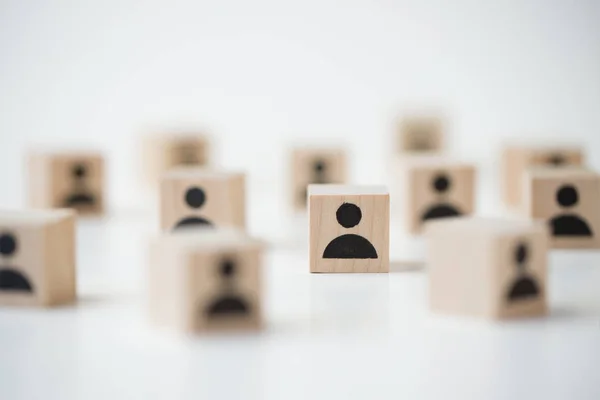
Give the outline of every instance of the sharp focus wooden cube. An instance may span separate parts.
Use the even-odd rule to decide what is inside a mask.
[[[76,296],[75,267],[75,213],[70,210],[32,210],[30,211],[0,211],[0,306],[50,306],[74,301]]]
[[[157,324],[175,328],[186,332],[213,331],[236,329],[259,329],[263,323],[262,300],[262,243],[234,232],[219,230],[205,230],[185,231],[170,235],[165,235],[156,240],[151,249],[149,283],[149,301],[152,320]]]
[[[399,126],[398,137],[398,153],[426,153],[439,152],[443,151],[445,146],[444,139],[444,131],[443,122],[440,117],[428,116],[411,116],[401,119]]]
[[[547,222],[551,233],[550,243],[553,248],[575,249],[580,248],[600,248],[600,174],[583,168],[571,167],[558,169],[552,168],[533,168],[527,171],[525,179],[525,196],[526,212],[529,217]]]
[[[98,215],[104,213],[105,205],[104,161],[101,154],[96,152],[35,152],[30,154],[28,165],[29,192],[28,193],[29,205],[34,208],[71,208],[81,215]]]
[[[428,250],[427,259],[429,271],[429,296],[431,309],[436,312],[477,316],[495,319],[544,315],[547,311],[547,266],[548,230],[544,224],[520,220],[516,221],[485,218],[458,218],[450,220],[439,221],[428,224],[426,231]]]
[[[321,185],[309,185],[310,252],[310,271],[328,273],[356,273],[389,272],[389,193],[386,187],[382,186]]]
[[[438,156],[414,156],[401,159],[397,164],[399,189],[396,198],[402,209],[402,215],[407,231],[413,234],[420,233],[426,222],[443,218],[472,215],[475,208],[475,197],[476,169],[473,164],[448,159]]]
[[[144,138],[143,148],[142,153],[144,174],[149,182],[156,184],[159,180],[161,175],[172,168],[185,166],[200,167],[205,167],[210,165],[210,157],[211,145],[209,137],[202,133],[176,133],[172,134],[161,134],[149,135]]]
[[[185,227],[204,227],[208,226],[245,228],[245,174],[190,167],[186,168],[182,167],[169,171],[163,175],[160,188],[160,210],[161,230],[167,231]]]
[[[343,149],[323,148],[298,148],[293,150],[292,159],[292,172],[291,189],[294,209],[299,210],[305,210],[307,205],[307,188],[309,184],[341,184],[346,183],[347,177],[347,160],[346,153]]]
[[[545,145],[541,144],[536,146],[532,145],[525,145],[517,146],[513,145],[505,146],[502,153],[502,172],[501,176],[503,201],[508,207],[520,208],[523,204],[523,187],[522,182],[525,171],[530,167],[539,166],[551,166],[555,168],[559,168],[567,166],[582,166],[585,162],[585,156],[583,150],[580,146],[566,145]]]

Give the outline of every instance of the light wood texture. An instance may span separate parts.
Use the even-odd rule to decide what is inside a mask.
[[[28,159],[28,202],[30,207],[37,208],[73,208],[79,215],[90,216],[103,214],[105,210],[105,170],[103,157],[99,152],[79,151],[70,152],[30,152]]]
[[[241,173],[213,170],[204,168],[186,167],[179,167],[164,174],[161,180],[160,191],[160,224],[163,231],[171,231],[182,221],[189,218],[197,218],[202,219],[214,226],[221,227],[228,227],[245,228],[245,175]],[[204,199],[202,204],[193,206],[187,201],[189,190],[199,190],[203,191]]]
[[[442,152],[445,146],[444,131],[444,125],[441,117],[424,115],[416,116],[407,116],[401,119],[398,126],[398,132],[397,149],[398,153],[432,153]]]
[[[310,272],[333,273],[374,273],[389,272],[389,193],[386,187],[378,186],[323,185],[309,185]],[[339,215],[347,226],[341,226]],[[366,256],[373,257],[373,250],[376,254],[376,258],[363,258]],[[360,210],[358,215],[356,209]]]
[[[187,166],[206,167],[210,165],[211,145],[210,137],[203,133],[181,133],[163,134],[153,134],[145,136],[142,143],[142,165],[144,178],[146,182],[152,185],[157,185],[162,174],[170,169],[176,167]]]
[[[518,208],[523,205],[523,186],[522,184],[523,176],[527,168],[535,166],[551,166],[558,168],[569,166],[582,166],[585,162],[585,156],[581,146],[562,144],[553,145],[540,143],[536,145],[531,144],[527,145],[505,145],[502,151],[501,170],[501,185],[502,197],[505,204],[510,207]]]
[[[573,167],[557,169],[540,167],[528,169],[524,178],[525,194],[525,212],[528,217],[545,221],[548,225],[551,233],[551,247],[556,248],[571,249],[600,248],[600,174],[583,168]]]
[[[151,318],[154,323],[186,332],[196,332],[259,329],[263,324],[261,267],[263,244],[256,240],[246,237],[239,232],[215,230],[195,230],[192,232],[186,231],[164,236],[155,240],[151,248],[149,279],[149,301]]]
[[[33,210],[31,211],[0,211],[0,306],[50,306],[73,302],[76,297],[75,232],[75,213],[71,210]]]
[[[472,164],[439,156],[406,156],[396,162],[397,179],[395,202],[402,212],[401,216],[407,232],[414,234],[421,233],[423,227],[426,222],[450,216],[469,216],[475,212],[475,201],[476,167]]]
[[[297,148],[292,150],[291,165],[291,182],[290,195],[294,209],[299,211],[307,209],[307,189],[308,185],[313,183],[324,184],[342,184],[347,182],[347,156],[345,150],[340,148]]]
[[[518,220],[501,220],[485,218],[456,218],[443,221],[431,222],[426,229],[430,306],[433,311],[443,313],[468,315],[494,319],[535,316],[547,313],[547,266],[548,232],[544,224]],[[536,289],[536,293],[525,290],[532,282]],[[516,291],[523,295],[512,299],[510,293]]]

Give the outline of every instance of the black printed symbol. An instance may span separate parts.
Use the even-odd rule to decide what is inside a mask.
[[[323,258],[330,259],[374,259],[378,258],[377,252],[373,245],[365,238],[359,235],[353,234],[344,234],[332,240],[325,249],[323,254]],[[338,209],[336,213],[336,219],[341,226],[348,229],[357,226],[360,222],[362,218],[362,212],[359,207],[351,203],[343,203]]]
[[[5,266],[0,266],[0,292],[32,292],[33,290],[31,284],[27,278],[17,267]],[[2,263],[2,258],[10,258],[14,256],[18,249],[17,238],[11,233],[5,232],[0,235],[0,263]]]
[[[455,206],[449,203],[443,201],[429,207],[421,218],[422,222],[433,219],[461,216],[462,212]],[[448,193],[452,184],[451,179],[446,173],[441,173],[434,177],[431,183],[432,190],[437,196],[441,197]]]
[[[561,166],[566,164],[567,160],[560,154],[553,154],[548,158],[547,162],[549,165],[556,166]]]
[[[327,165],[324,159],[315,159],[311,166],[311,172],[312,176],[310,180],[310,183],[318,184],[322,184],[329,183],[329,179],[327,177]],[[307,203],[307,188],[305,187],[300,193],[300,197],[303,203]]]
[[[237,265],[230,259],[224,259],[219,266],[219,273],[224,294],[220,296],[210,303],[205,310],[205,315],[210,319],[219,319],[223,317],[243,317],[249,315],[251,311],[250,304],[241,296],[235,293],[235,282],[237,271]]]
[[[186,192],[184,198],[185,204],[189,207],[196,210],[200,209],[205,204],[206,200],[206,195],[203,189],[199,187],[190,187]],[[200,216],[190,216],[181,220],[175,225],[174,230],[179,228],[186,227],[209,226],[213,225],[210,221]]]
[[[550,220],[553,236],[560,237],[592,237],[593,234],[589,226],[584,219],[574,213],[564,213],[556,216]],[[563,185],[556,193],[556,201],[561,207],[565,209],[573,207],[579,202],[579,194],[576,188],[571,185]]]
[[[540,291],[537,284],[533,278],[526,272],[526,268],[528,259],[528,249],[526,244],[522,243],[515,248],[514,258],[514,262],[518,272],[518,276],[515,282],[512,284],[507,296],[508,302],[513,302],[521,300],[530,300],[538,297]]]
[[[89,174],[88,167],[83,163],[77,163],[72,166],[70,172],[70,180],[72,188],[71,193],[63,200],[63,206],[76,209],[87,209],[95,206],[97,202],[96,196],[89,190],[87,182]]]

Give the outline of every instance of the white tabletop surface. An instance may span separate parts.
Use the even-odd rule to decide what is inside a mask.
[[[273,205],[254,206],[250,228],[273,243],[265,260],[266,330],[257,334],[231,334],[223,336],[188,337],[159,330],[147,323],[144,292],[146,247],[157,226],[152,212],[116,212],[104,219],[79,222],[79,300],[76,306],[46,310],[13,308],[0,310],[0,398],[9,400],[32,399],[130,399],[435,399],[559,399],[600,399],[600,254],[588,252],[553,252],[551,258],[549,286],[551,313],[545,318],[493,323],[473,319],[431,315],[426,304],[427,281],[424,271],[400,271],[397,265],[390,274],[315,275],[308,274],[305,216],[274,218],[286,214]],[[418,239],[402,239],[396,222],[392,224],[392,260],[400,261],[418,260],[423,254]],[[265,215],[271,215],[268,225],[261,222]]]

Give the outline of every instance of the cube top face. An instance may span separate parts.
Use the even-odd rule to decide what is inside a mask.
[[[426,222],[443,218],[463,216],[473,214],[475,206],[475,167],[471,165],[455,165],[440,163],[439,167],[433,164],[417,166],[410,168],[408,174],[409,178],[408,187],[410,191],[408,204],[408,215],[410,219],[409,230],[414,233],[418,232]]]
[[[344,183],[347,179],[347,169],[346,154],[343,149],[324,148],[320,149],[294,149],[292,156],[292,192],[293,204],[295,209],[301,210],[306,208],[307,194],[307,185],[314,183],[318,184],[339,183]]]
[[[165,149],[165,163],[166,168],[177,166],[204,166],[208,164],[209,147],[207,138],[202,135],[176,135],[166,140]]]
[[[400,129],[399,152],[435,152],[443,150],[443,124],[441,118],[431,117],[410,117],[402,120],[400,124]]]
[[[51,182],[48,187],[50,192],[50,202],[54,208],[73,208],[80,214],[97,214],[102,213],[104,206],[104,164],[102,156],[95,154],[89,154],[60,155],[52,156],[50,163]]]
[[[575,166],[579,166],[583,164],[583,153],[581,149],[577,148],[553,148],[550,147],[546,148],[533,149],[530,154],[530,161],[529,165],[536,166],[549,166],[556,167]]]
[[[385,187],[355,187],[340,185],[309,185],[310,254],[310,271],[330,273],[363,272],[389,272],[389,195]]]
[[[208,170],[193,168],[184,168],[171,171],[164,175],[161,181],[161,227],[165,231],[189,227],[245,227],[245,179],[243,174]]]
[[[557,248],[600,248],[600,210],[598,206],[600,202],[600,175],[590,171],[572,168],[574,169],[548,170],[542,170],[538,169],[529,171],[527,182],[527,211],[529,216],[535,219],[539,219],[547,222],[551,232],[551,246]]]

